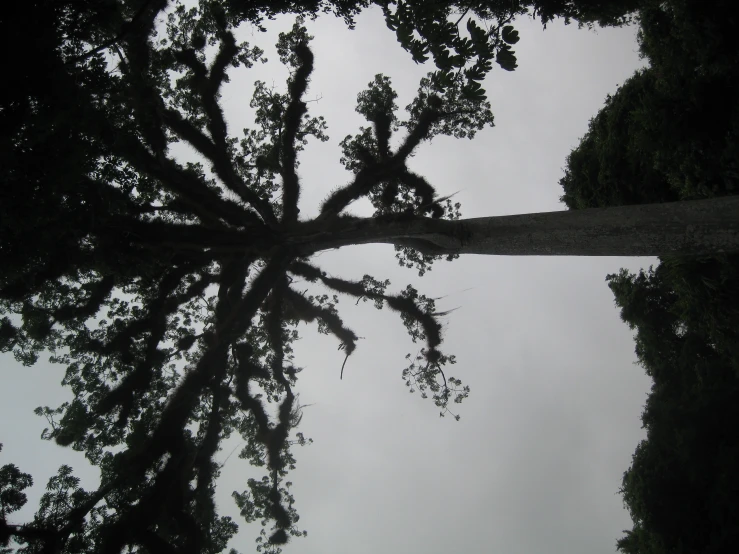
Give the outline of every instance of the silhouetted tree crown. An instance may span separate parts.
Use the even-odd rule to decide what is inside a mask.
[[[356,350],[358,336],[343,323],[337,308],[339,295],[389,308],[400,316],[421,353],[409,356],[403,379],[433,401],[443,415],[470,390],[443,370],[456,360],[441,351],[441,329],[433,300],[410,287],[390,294],[388,281],[367,275],[357,282],[328,274],[309,260],[319,250],[367,242],[394,243],[400,263],[424,273],[436,259],[457,255],[427,237],[442,235],[459,216],[460,205],[438,196],[430,182],[408,169],[407,161],[419,144],[440,134],[469,139],[494,120],[481,83],[494,64],[508,70],[516,69],[514,17],[528,13],[546,23],[556,16],[586,24],[623,24],[638,3],[582,0],[458,2],[376,2],[401,44],[419,64],[431,58],[437,68],[421,80],[417,95],[401,117],[389,78],[378,74],[358,96],[357,109],[368,125],[342,141],[343,162],[352,179],[325,198],[315,219],[300,218],[299,158],[308,140],[327,140],[325,120],[310,114],[304,98],[315,63],[303,18],[329,11],[353,26],[355,16],[371,2],[201,0],[196,6],[164,0],[53,1],[31,0],[19,4],[14,17],[2,16],[2,31],[12,44],[24,44],[24,56],[11,57],[4,73],[15,86],[2,88],[0,156],[5,173],[1,196],[0,349],[31,365],[44,350],[67,369],[63,381],[75,397],[58,407],[38,407],[35,413],[49,421],[43,438],[80,451],[100,470],[100,488],[86,492],[66,465],[51,479],[33,522],[12,525],[6,516],[23,505],[31,477],[9,464],[0,469],[0,540],[5,548],[13,538],[25,553],[120,552],[129,546],[139,552],[222,552],[238,527],[230,518],[218,516],[213,498],[220,467],[213,460],[221,442],[237,432],[247,444],[239,455],[266,472],[262,480],[248,480],[248,490],[232,495],[246,520],[273,524],[258,538],[258,549],[276,553],[290,537],[302,535],[287,475],[296,463],[290,447],[310,441],[294,429],[302,416],[295,386],[300,372],[292,353],[298,322],[316,322],[319,332],[334,335],[347,357]],[[261,62],[263,51],[237,39],[235,29],[244,22],[259,27],[272,17],[288,13],[300,16],[290,32],[280,34],[276,50],[291,74],[283,91],[256,82],[251,103],[256,123],[239,138],[232,135],[218,99],[231,70]],[[363,197],[376,209],[370,219],[346,215],[346,208]],[[177,162],[169,149],[182,141],[198,153],[197,161]],[[296,278],[308,280],[325,291],[311,296],[294,287]],[[431,231],[421,235],[409,231],[419,225]],[[400,135],[399,147],[390,148],[392,136]]]

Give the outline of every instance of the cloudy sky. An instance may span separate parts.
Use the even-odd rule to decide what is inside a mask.
[[[285,553],[322,554],[492,552],[510,554],[590,554],[615,551],[615,541],[631,523],[617,492],[634,448],[643,436],[639,418],[650,382],[634,361],[632,333],[620,320],[604,277],[624,266],[634,270],[656,262],[648,258],[571,258],[466,256],[452,263],[440,262],[423,279],[397,266],[392,246],[377,245],[325,252],[313,260],[332,274],[356,279],[365,274],[391,279],[393,292],[411,283],[428,296],[439,297],[438,309],[456,309],[445,318],[444,351],[458,356],[451,373],[473,388],[469,398],[456,408],[462,419],[440,418],[433,402],[408,393],[400,376],[406,352],[417,352],[396,315],[344,300],[342,315],[362,339],[339,381],[343,356],[335,340],[302,326],[296,362],[306,370],[300,374],[300,400],[306,406],[300,430],[316,442],[295,452],[299,466],[291,476],[301,526],[309,535],[286,546]],[[497,126],[481,133],[471,142],[441,137],[421,147],[410,166],[429,180],[442,195],[457,191],[465,218],[561,210],[559,182],[567,153],[576,145],[607,96],[640,66],[634,28],[591,31],[552,22],[544,32],[539,24],[524,18],[516,23],[522,39],[516,47],[519,68],[511,74],[496,67],[485,83]],[[350,179],[339,162],[339,141],[365,123],[354,111],[356,96],[378,72],[391,76],[402,108],[411,100],[420,77],[431,68],[417,66],[398,45],[377,10],[362,15],[354,32],[329,16],[308,25],[314,39],[315,69],[308,94],[313,115],[326,116],[331,141],[309,145],[301,157],[302,215],[312,215],[329,191]],[[13,521],[30,519],[47,480],[63,462],[78,468],[85,487],[95,487],[97,476],[78,454],[38,439],[45,422],[31,413],[37,405],[55,406],[69,397],[59,386],[64,369],[42,363],[27,369],[3,356],[0,407],[0,464],[14,462],[36,479],[28,506]],[[272,47],[279,31],[290,27],[292,20],[279,20],[264,34],[244,28],[241,37],[263,46],[271,63],[254,69],[233,71],[223,99],[232,135],[251,123],[249,105],[255,78],[282,88],[287,74]],[[261,476],[234,454],[225,465],[218,495],[220,511],[240,519],[229,494],[246,489],[246,478]],[[243,553],[252,552],[259,525],[244,526],[231,545]],[[239,440],[226,444],[218,459],[224,461]],[[366,215],[367,207],[358,203],[350,211]]]

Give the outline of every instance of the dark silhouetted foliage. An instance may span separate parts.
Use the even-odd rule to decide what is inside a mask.
[[[739,285],[739,257],[729,254],[710,257],[662,256],[658,268],[634,275],[624,270],[607,278],[624,321],[636,332],[636,354],[654,384],[641,417],[648,437],[639,445],[623,480],[622,493],[635,525],[618,542],[618,549],[628,554],[707,553],[733,552],[739,544],[739,478],[735,468],[739,465]],[[563,200],[571,209],[703,198],[735,194],[739,189],[739,12],[736,2],[705,2],[698,0],[670,0],[646,3],[638,14],[640,48],[650,65],[623,84],[594,119],[580,145],[570,154],[565,172]]]
[[[671,187],[667,176],[655,168],[656,137],[652,137],[647,127],[655,120],[665,118],[667,109],[655,111],[658,100],[655,85],[654,70],[645,69],[638,72],[624,83],[613,96],[607,96],[605,105],[591,121],[587,132],[576,149],[569,154],[564,177],[559,181],[565,192],[561,199],[570,208],[574,209],[674,201],[679,199],[678,193]]]
[[[218,515],[213,497],[221,467],[213,460],[221,442],[238,432],[246,445],[239,455],[265,472],[233,497],[247,523],[258,520],[264,525],[257,549],[275,554],[292,537],[302,536],[287,474],[296,464],[290,447],[310,442],[295,430],[301,416],[292,346],[299,321],[317,322],[319,332],[335,335],[346,356],[355,351],[357,335],[343,323],[336,306],[340,295],[397,311],[413,340],[423,345],[401,375],[408,385],[432,399],[443,415],[470,390],[443,370],[456,360],[440,350],[442,335],[434,302],[409,286],[391,295],[388,282],[367,275],[357,282],[326,274],[309,260],[317,251],[360,242],[364,233],[420,222],[436,223],[459,218],[459,205],[438,197],[428,180],[410,171],[406,162],[420,143],[440,134],[469,139],[494,120],[480,82],[496,63],[507,71],[517,67],[513,47],[519,39],[512,17],[529,12],[545,22],[556,16],[585,23],[621,24],[636,3],[588,1],[391,2],[203,0],[194,7],[167,0],[27,0],[2,14],[2,35],[24,53],[8,59],[0,100],[2,185],[0,192],[0,349],[31,365],[42,352],[52,352],[51,361],[67,366],[63,381],[74,397],[58,407],[38,407],[35,413],[49,422],[42,438],[84,453],[100,471],[100,488],[86,492],[67,465],[51,478],[33,521],[16,526],[5,517],[22,504],[31,478],[10,465],[2,467],[0,541],[15,540],[21,553],[214,553],[223,551],[238,527],[230,518]],[[379,5],[402,45],[421,63],[429,52],[437,68],[424,77],[405,117],[399,116],[390,80],[379,74],[358,97],[357,108],[368,124],[342,142],[350,182],[329,194],[315,219],[300,219],[298,159],[308,140],[327,140],[324,118],[311,116],[304,98],[314,64],[309,36],[301,18],[277,40],[278,55],[291,74],[283,92],[257,81],[251,102],[256,122],[239,139],[231,135],[219,101],[221,88],[234,68],[249,68],[263,59],[261,49],[237,40],[234,30],[242,23],[258,26],[280,13],[309,17],[328,11],[352,25],[354,16],[370,4]],[[396,245],[400,263],[424,273],[439,256],[424,237],[410,242],[401,234],[379,237]],[[348,205],[366,197],[376,209],[372,218],[346,216]],[[181,141],[197,154],[192,162],[175,161],[169,148]],[[324,290],[311,296],[295,288],[296,276]],[[393,132],[404,136],[394,152],[390,147]]]

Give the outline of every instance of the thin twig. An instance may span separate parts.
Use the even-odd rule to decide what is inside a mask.
[[[461,21],[467,14],[469,10],[469,8],[467,8],[462,14],[459,18],[455,24],[455,27],[458,26]]]
[[[340,380],[343,380],[343,374],[344,368],[349,356],[349,354],[347,354],[341,368]]]

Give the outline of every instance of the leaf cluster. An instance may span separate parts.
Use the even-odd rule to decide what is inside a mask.
[[[325,120],[310,115],[305,99],[314,63],[304,19],[329,10],[353,26],[353,17],[370,2],[301,0],[277,1],[202,0],[194,5],[175,0],[120,0],[65,2],[34,0],[20,4],[17,17],[3,19],[3,33],[15,44],[25,44],[33,66],[12,59],[5,76],[15,86],[2,89],[0,158],[5,172],[1,199],[0,348],[30,366],[45,352],[66,368],[62,384],[70,388],[74,399],[57,407],[40,406],[35,413],[49,422],[42,438],[79,451],[100,469],[100,487],[86,492],[66,465],[51,479],[33,522],[11,525],[4,516],[21,505],[31,478],[10,466],[2,467],[2,542],[16,541],[24,552],[221,552],[236,531],[236,523],[218,515],[213,496],[222,465],[216,461],[222,442],[237,433],[246,444],[239,455],[265,472],[234,497],[246,521],[261,520],[265,528],[258,547],[275,554],[292,537],[302,536],[287,474],[296,464],[290,447],[311,442],[295,431],[301,417],[293,350],[299,321],[316,322],[319,331],[334,335],[347,357],[357,350],[358,335],[345,325],[336,306],[341,295],[396,311],[421,349],[402,376],[413,390],[429,391],[443,415],[450,400],[461,402],[470,390],[442,369],[456,360],[441,352],[441,327],[432,301],[409,287],[398,294],[387,293],[389,282],[366,276],[359,282],[330,276],[309,261],[314,252],[358,242],[367,230],[398,247],[401,263],[426,271],[439,252],[426,239],[382,234],[403,224],[459,218],[459,205],[438,196],[432,184],[408,168],[408,160],[421,143],[440,134],[469,139],[494,120],[481,83],[495,61],[505,69],[515,69],[513,16],[526,10],[510,3],[378,2],[405,47],[421,62],[429,52],[438,68],[424,79],[403,120],[396,115],[395,94],[388,79],[378,75],[359,96],[357,109],[371,125],[341,143],[351,179],[324,199],[318,218],[301,219],[298,207],[302,190],[297,161],[309,139],[327,140]],[[283,91],[256,82],[250,104],[256,115],[253,127],[234,137],[219,100],[230,71],[265,62],[262,50],[236,38],[241,23],[257,26],[285,12],[299,16],[293,29],[278,36],[278,56],[291,72]],[[358,218],[345,213],[350,204],[365,197],[376,206],[374,217]],[[310,280],[326,290],[308,297],[295,288],[297,278]],[[181,141],[195,154],[191,162],[175,159],[171,147]],[[468,19],[464,38],[457,27],[470,9],[483,23]],[[455,24],[447,21],[453,8],[464,12]],[[390,147],[394,132],[404,134],[397,147]]]
[[[41,352],[52,352],[52,361],[67,366],[63,381],[75,397],[58,407],[39,406],[35,413],[49,422],[42,438],[82,452],[101,472],[100,488],[87,493],[66,466],[52,480],[32,523],[4,527],[4,540],[12,538],[27,552],[117,552],[129,547],[144,552],[220,552],[237,529],[234,521],[218,516],[213,497],[221,466],[216,460],[221,443],[237,432],[246,444],[240,455],[265,471],[264,479],[247,482],[250,490],[233,495],[245,518],[273,524],[259,546],[274,553],[292,536],[302,536],[286,476],[296,463],[290,447],[311,442],[293,431],[302,416],[294,388],[300,371],[292,361],[298,321],[315,321],[319,331],[335,335],[347,357],[356,350],[357,335],[345,326],[336,307],[339,294],[388,306],[403,317],[413,337],[426,342],[427,382],[435,381],[447,359],[440,351],[441,333],[436,317],[411,296],[387,294],[388,282],[366,276],[360,283],[326,275],[306,260],[337,238],[333,230],[356,221],[342,213],[348,205],[396,179],[404,184],[411,218],[446,215],[432,186],[405,166],[415,147],[435,134],[434,126],[453,116],[453,100],[430,98],[404,126],[409,132],[397,151],[390,150],[392,108],[375,94],[394,95],[382,79],[359,100],[360,110],[371,107],[376,151],[357,151],[361,164],[352,182],[336,190],[325,202],[319,217],[309,222],[299,219],[298,156],[311,136],[326,141],[324,120],[309,116],[304,98],[313,66],[310,37],[299,19],[291,31],[279,36],[278,52],[292,72],[283,93],[257,82],[252,100],[257,120],[240,141],[231,136],[219,100],[230,70],[262,61],[262,50],[236,40],[230,15],[211,2],[195,8],[156,0],[134,5],[111,6],[110,23],[92,25],[78,39],[70,40],[74,9],[63,4],[50,19],[34,4],[45,39],[38,48],[55,72],[50,73],[54,95],[44,94],[49,85],[25,81],[12,100],[20,114],[4,137],[8,175],[3,212],[3,253],[8,259],[0,283],[0,347],[32,365]],[[3,510],[10,513],[22,499],[23,475],[6,468]],[[317,281],[333,294],[305,296],[292,286],[295,276]],[[173,158],[169,148],[180,140],[197,152],[198,161],[183,163]],[[400,200],[386,196],[384,205],[393,215]],[[472,120],[459,120],[454,124],[463,134]],[[48,154],[48,164],[33,163]]]

